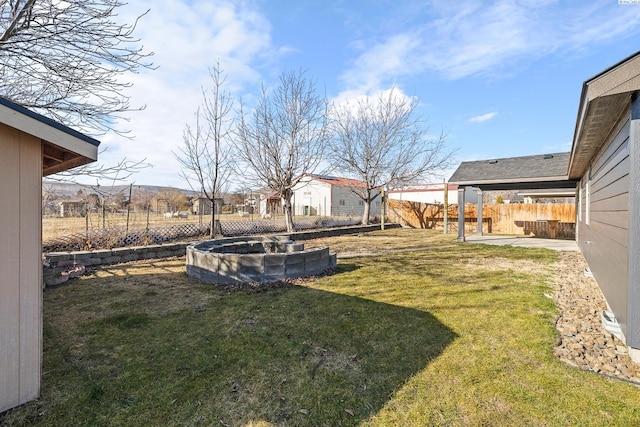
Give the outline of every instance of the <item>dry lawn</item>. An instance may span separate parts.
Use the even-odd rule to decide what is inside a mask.
[[[547,250],[453,243],[453,237],[427,230],[394,229],[365,235],[304,242],[307,247],[327,244],[340,255],[413,249],[407,252],[340,258],[335,274],[310,279],[294,286],[235,291],[195,282],[184,274],[184,258],[113,265],[44,293],[44,358],[42,398],[0,415],[0,425],[90,426],[135,425],[306,426],[493,426],[640,425],[640,389],[629,384],[565,366],[551,352],[558,336],[553,324],[558,312],[552,300],[544,296],[553,290],[558,253]]]

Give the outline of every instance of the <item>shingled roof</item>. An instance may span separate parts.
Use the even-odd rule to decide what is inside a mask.
[[[575,181],[568,181],[568,167],[571,152],[494,159],[477,161],[462,162],[458,168],[451,177],[449,182],[461,186],[472,186],[487,190],[528,189],[537,188],[570,188],[575,187]]]

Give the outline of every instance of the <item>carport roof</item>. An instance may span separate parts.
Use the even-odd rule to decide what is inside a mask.
[[[538,155],[493,159],[477,161],[462,162],[458,168],[451,177],[449,182],[461,186],[470,186],[477,187],[483,190],[536,189],[561,188],[575,188],[576,182],[568,180],[568,166],[571,152]]]

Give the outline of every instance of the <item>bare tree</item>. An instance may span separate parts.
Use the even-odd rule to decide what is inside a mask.
[[[293,188],[306,173],[313,173],[321,164],[325,147],[329,140],[327,111],[329,106],[326,97],[317,94],[314,81],[307,78],[304,71],[283,72],[280,77],[278,86],[270,94],[263,86],[262,95],[251,115],[246,114],[242,109],[237,135],[238,155],[256,180],[283,199],[285,218],[288,232],[294,231],[292,204]]]
[[[446,148],[444,134],[435,139],[427,139],[426,130],[415,114],[416,100],[407,97],[394,88],[376,98],[362,98],[356,101],[334,106],[331,113],[333,137],[329,146],[329,155],[336,170],[363,181],[364,185],[359,187],[354,186],[351,191],[364,202],[363,224],[369,224],[371,204],[380,194],[383,187],[394,188],[431,175],[450,165],[454,153]]]
[[[221,198],[223,193],[227,188],[231,170],[230,140],[233,121],[232,111],[233,103],[231,95],[223,89],[226,77],[221,71],[219,62],[209,71],[212,83],[210,90],[202,89],[203,97],[203,103],[196,113],[196,123],[195,128],[187,125],[183,133],[183,145],[175,155],[182,167],[180,174],[188,183],[192,189],[200,194],[211,203],[211,213],[210,238],[214,238],[216,230],[216,200]]]
[[[159,192],[154,198],[154,203],[158,206],[157,213],[160,213],[160,206],[164,205],[166,209],[165,213],[168,212],[172,213],[176,213],[180,211],[188,205],[189,201],[186,195],[180,191],[176,189],[166,189]]]
[[[153,67],[148,60],[151,53],[145,53],[133,34],[139,17],[130,25],[117,22],[119,8],[127,3],[118,0],[0,0],[0,95],[61,122],[86,132],[101,133],[114,129],[115,120],[121,113],[133,110],[125,93],[130,84],[120,78],[123,74]]]

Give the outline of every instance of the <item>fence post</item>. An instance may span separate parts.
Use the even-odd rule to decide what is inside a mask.
[[[458,234],[457,241],[461,242],[465,242],[465,229],[464,231],[465,225],[464,209],[465,197],[465,187],[459,187],[458,190]]]
[[[480,188],[477,191],[477,235],[482,236],[483,234],[483,192]]]
[[[443,220],[444,234],[448,234],[448,184],[447,182],[443,180],[444,192],[444,218]]]
[[[385,221],[386,211],[385,200],[386,196],[385,192],[385,188],[384,185],[381,189],[381,230],[385,230]]]

